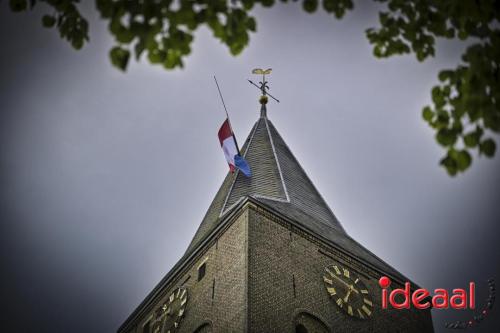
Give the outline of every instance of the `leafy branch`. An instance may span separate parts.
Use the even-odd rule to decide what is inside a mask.
[[[374,55],[379,58],[414,53],[419,62],[435,55],[436,38],[468,40],[474,41],[464,52],[461,63],[455,68],[441,71],[438,76],[440,82],[431,90],[432,104],[423,108],[422,116],[435,132],[436,141],[447,150],[440,163],[452,176],[469,168],[472,162],[471,152],[476,149],[481,156],[494,157],[496,145],[491,135],[500,131],[499,85],[500,39],[500,4],[498,0],[373,0],[384,4],[384,8],[379,14],[380,27],[366,29],[366,35],[373,48]],[[232,55],[239,55],[249,43],[250,33],[257,31],[257,21],[249,14],[255,5],[270,7],[276,4],[274,0],[100,0],[96,0],[96,7],[102,18],[109,22],[109,30],[116,42],[109,52],[112,65],[125,72],[133,52],[137,61],[144,54],[151,64],[160,65],[167,69],[183,68],[183,58],[190,54],[195,31],[202,25],[208,26],[215,38],[228,47]],[[80,49],[88,40],[88,24],[78,11],[77,0],[10,0],[11,10],[17,12],[30,10],[39,2],[48,4],[55,11],[42,17],[43,26],[56,29],[76,49]],[[355,7],[352,0],[302,0],[302,7],[308,14],[323,10],[339,19]]]
[[[462,57],[463,62],[455,68],[441,71],[438,76],[440,84],[432,88],[432,99],[433,105],[424,107],[422,113],[424,120],[434,129],[436,141],[448,150],[440,163],[452,176],[469,168],[472,162],[470,151],[477,149],[479,153],[493,158],[496,148],[495,141],[484,134],[498,133],[500,129],[500,110],[499,106],[500,90],[500,75],[499,71],[500,57],[500,32],[498,23],[500,18],[500,2],[492,0],[423,0],[415,1],[393,0],[377,0],[388,4],[388,10],[379,14],[380,29],[367,29],[367,37],[374,46],[374,55],[380,58],[413,52],[420,62],[435,54],[435,41],[436,37],[465,39],[472,38],[477,42],[468,47]]]

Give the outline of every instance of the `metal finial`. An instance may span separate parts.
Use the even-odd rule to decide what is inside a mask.
[[[265,76],[270,74],[272,70],[273,69],[269,68],[265,70],[258,68],[252,70],[252,74],[255,74],[262,75],[262,81],[259,82],[259,86],[250,80],[248,80],[249,82],[260,90],[262,94],[259,100],[260,104],[262,105],[261,110],[261,117],[265,117],[266,115],[266,111],[265,104],[266,106],[268,100],[267,96],[271,97],[273,99],[277,102],[281,102],[267,91],[271,88],[269,88],[268,83],[265,78]]]

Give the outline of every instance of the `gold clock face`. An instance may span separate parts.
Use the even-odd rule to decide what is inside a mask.
[[[163,333],[172,333],[177,331],[184,316],[188,298],[187,288],[181,287],[173,291],[162,308],[164,315]]]
[[[325,268],[325,272],[323,276],[323,280],[327,291],[337,306],[347,313],[349,316],[356,317],[360,319],[367,319],[372,316],[373,308],[373,301],[368,289],[359,276],[348,269],[339,265],[332,265]]]

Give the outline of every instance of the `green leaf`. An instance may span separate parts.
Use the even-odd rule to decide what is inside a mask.
[[[274,0],[261,0],[261,5],[264,7],[270,7],[274,5]]]
[[[10,7],[13,12],[18,12],[23,11],[27,9],[28,3],[26,0],[10,0],[9,3]]]
[[[130,57],[130,51],[126,49],[122,48],[118,46],[116,46],[111,49],[110,54],[110,58],[113,65],[123,71],[125,71]]]
[[[454,71],[450,70],[442,70],[444,71],[440,71],[438,76],[439,80],[443,82],[450,78],[452,78],[454,74]]]
[[[331,13],[335,11],[336,7],[336,0],[323,0],[323,7],[326,12]]]
[[[442,107],[445,103],[445,101],[440,87],[436,86],[432,89],[431,93],[433,102],[435,103],[437,107]]]
[[[428,122],[429,122],[433,119],[434,115],[434,113],[429,106],[425,106],[422,112],[422,118]]]
[[[234,43],[230,45],[230,51],[233,56],[235,56],[241,53],[246,45],[239,43]]]
[[[176,66],[180,66],[182,65],[180,59],[179,54],[176,52],[172,50],[169,50],[166,55],[166,59],[163,64],[163,66],[167,69],[172,69],[176,67]]]
[[[440,165],[446,168],[447,171],[450,176],[455,176],[457,173],[457,162],[448,154],[447,156],[443,158],[440,162]]]
[[[380,45],[376,45],[373,50],[373,53],[375,57],[379,58],[383,57],[382,48],[381,49]]]
[[[471,165],[472,161],[472,159],[469,153],[465,150],[462,150],[457,153],[456,160],[457,167],[460,171],[464,171]]]
[[[491,139],[487,139],[480,143],[480,152],[485,154],[486,156],[491,158],[492,157],[494,156],[496,148],[496,146],[495,142]]]
[[[458,134],[463,132],[463,126],[460,120],[461,119],[456,118],[453,122],[452,126],[452,130],[458,135]]]
[[[112,16],[114,11],[114,3],[109,1],[110,0],[96,0],[96,6],[100,13],[103,18],[108,18]]]
[[[166,56],[166,52],[161,50],[156,49],[152,51],[151,50],[148,54],[148,58],[149,60],[152,64],[163,63],[165,60]]]
[[[116,33],[115,35],[116,39],[118,42],[127,44],[131,42],[135,37],[135,35],[129,30],[125,28]]]
[[[77,50],[81,49],[82,48],[84,43],[83,38],[75,38],[71,41],[71,45]]]
[[[436,138],[437,142],[443,146],[451,146],[456,142],[457,136],[455,132],[455,131],[445,128],[441,128],[436,135]]]
[[[467,134],[463,137],[464,144],[468,147],[472,148],[477,146],[479,142],[479,138],[476,132],[472,132]]]
[[[145,45],[142,40],[141,40],[137,42],[134,47],[135,55],[137,61],[139,60],[141,56],[145,49]]]
[[[311,13],[315,12],[317,10],[318,4],[318,0],[304,0],[303,3],[303,8],[306,12]]]
[[[248,11],[251,10],[254,4],[254,0],[243,0],[242,2],[244,9]]]
[[[256,31],[256,21],[253,17],[249,17],[246,22],[246,28],[251,31],[254,32]]]
[[[421,50],[417,50],[416,53],[417,60],[420,62],[423,62],[425,60],[426,56],[426,54]]]
[[[54,26],[56,22],[56,18],[50,15],[44,15],[42,18],[42,23],[44,27],[49,28],[53,27]]]

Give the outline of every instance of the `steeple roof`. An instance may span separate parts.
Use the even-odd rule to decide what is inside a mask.
[[[404,277],[398,272],[358,243],[347,234],[338,220],[311,181],[283,139],[267,116],[265,103],[263,103],[260,117],[253,127],[242,149],[242,153],[252,170],[252,175],[249,179],[237,171],[233,174],[228,173],[222,185],[217,193],[185,254],[188,255],[200,245],[204,239],[208,237],[231,211],[238,207],[240,202],[249,197],[337,247],[383,272],[404,281]]]
[[[248,178],[238,171],[233,174],[228,174],[206,214],[187,251],[191,250],[215,228],[220,220],[242,200],[246,197],[251,197],[279,211],[289,218],[300,221],[319,230],[324,228],[333,229],[340,233],[344,233],[343,228],[302,168],[272,123],[266,116],[265,105],[262,105],[261,116],[254,125],[242,149],[242,154],[249,164],[252,171],[252,176]]]

